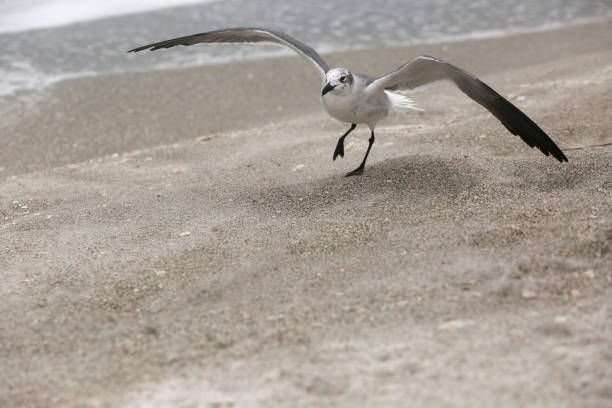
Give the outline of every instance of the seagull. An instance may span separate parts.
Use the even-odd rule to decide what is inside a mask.
[[[518,136],[531,147],[536,147],[546,156],[551,155],[560,162],[569,161],[558,147],[539,126],[514,105],[472,74],[438,58],[424,55],[402,65],[393,71],[380,77],[374,77],[357,73],[341,67],[331,68],[314,49],[285,33],[265,28],[249,27],[236,27],[211,31],[167,40],[146,45],[133,49],[127,52],[137,52],[148,49],[152,51],[179,45],[186,46],[203,43],[207,44],[220,43],[264,43],[285,46],[290,48],[310,61],[318,71],[322,79],[321,102],[326,112],[335,119],[350,124],[350,128],[339,138],[333,156],[333,161],[339,156],[344,158],[344,140],[360,123],[369,126],[371,134],[368,147],[360,166],[345,176],[355,176],[363,174],[366,162],[375,139],[374,129],[379,122],[387,117],[394,108],[420,109],[402,93],[418,90],[427,85],[441,81],[450,81],[469,97],[489,111],[513,134]]]

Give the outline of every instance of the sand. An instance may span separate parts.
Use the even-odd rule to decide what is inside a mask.
[[[295,57],[228,66],[104,76],[59,82],[32,104],[19,97],[4,106],[0,133],[0,268],[3,282],[0,288],[0,407],[517,407],[604,407],[612,405],[612,149],[607,147],[565,151],[570,163],[561,164],[528,147],[484,110],[447,85],[413,97],[427,111],[403,113],[380,125],[364,177],[342,177],[360,163],[369,134],[360,126],[347,141],[345,159],[331,160],[336,140],[348,127],[327,117],[319,105],[317,72]],[[563,148],[609,143],[612,136],[612,23],[602,23],[502,38],[325,55],[330,63],[373,74],[385,72],[423,52],[441,57],[475,73],[530,115]]]

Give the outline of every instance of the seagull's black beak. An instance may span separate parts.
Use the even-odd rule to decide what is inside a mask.
[[[330,84],[331,83],[326,83],[322,91],[322,96],[324,95],[335,88],[336,87]]]

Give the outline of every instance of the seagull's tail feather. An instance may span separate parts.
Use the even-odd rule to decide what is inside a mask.
[[[425,111],[414,103],[415,102],[404,95],[385,90],[385,93],[389,99],[393,107],[397,109],[409,109],[419,111]]]

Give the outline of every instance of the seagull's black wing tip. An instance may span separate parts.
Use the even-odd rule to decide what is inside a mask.
[[[551,139],[542,131],[542,137],[546,142],[548,149],[538,146],[538,147],[546,156],[550,155],[556,159],[561,163],[568,162],[568,158],[565,155]]]
[[[148,45],[147,45],[135,48],[128,51],[127,52],[127,53],[138,52],[148,49],[149,49],[152,51],[153,51],[160,48],[150,44]]]
[[[176,45],[184,45],[186,44],[182,44],[178,43],[179,44],[173,43],[175,44],[151,44],[144,46],[138,47],[134,49],[127,51],[127,53],[136,52],[137,52],[149,49],[151,51],[155,51],[160,49],[172,47]]]
[[[527,144],[531,147],[535,147],[547,156],[552,156],[560,162],[568,162],[567,158],[561,150],[547,134],[534,122],[528,116],[507,100],[495,92],[491,90],[496,96],[489,104],[488,108],[502,123],[511,133],[518,136]]]
[[[546,157],[551,156],[560,162],[560,163],[569,162],[568,158],[565,155],[547,135],[542,131],[542,135],[544,140],[550,141],[550,145],[546,147],[538,144],[531,147],[537,147]]]
[[[561,163],[568,162],[568,160],[566,156],[561,152],[549,152],[549,151],[538,148],[545,156],[551,156]]]
[[[555,154],[554,156],[558,161],[562,163],[565,162],[569,162],[568,158],[562,153],[558,153],[560,154]]]
[[[528,143],[527,138],[520,137],[525,141],[532,147],[536,147],[546,156],[551,156],[557,160],[561,163],[568,162],[568,159],[565,155],[543,130],[537,127],[537,138],[532,138]]]

